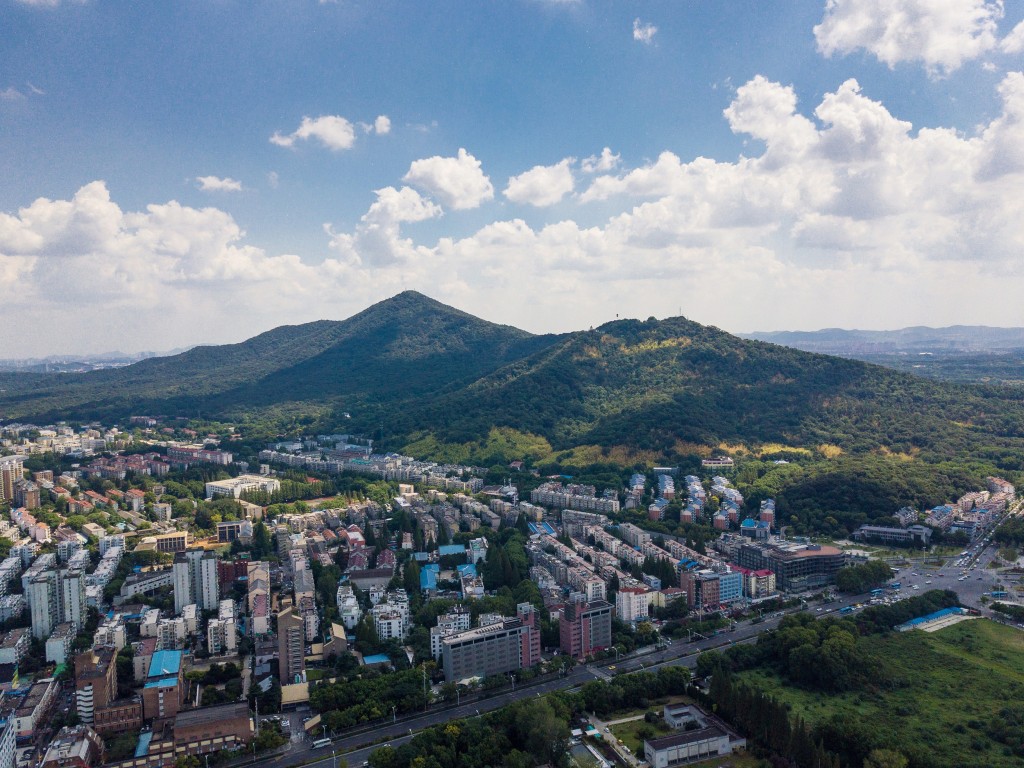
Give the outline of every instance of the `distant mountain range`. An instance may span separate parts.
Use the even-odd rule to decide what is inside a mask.
[[[119,352],[111,352],[86,355],[55,355],[39,358],[9,359],[0,359],[0,371],[14,371],[48,373],[84,372],[108,368],[123,367],[153,357],[173,355],[184,351],[188,348],[179,348],[170,351],[158,352],[147,351],[130,354]]]
[[[486,440],[495,428],[547,440],[554,451],[591,446],[602,455],[617,447],[670,457],[730,445],[834,446],[851,453],[885,450],[938,462],[981,450],[1019,464],[1024,453],[1024,404],[1019,390],[969,387],[934,382],[865,363],[741,338],[679,317],[656,321],[618,320],[587,331],[539,336],[477,318],[409,290],[347,319],[281,327],[234,345],[198,347],[174,356],[149,359],[121,368],[58,376],[27,373],[0,373],[0,418],[47,423],[60,418],[117,420],[141,414],[227,419],[284,431],[344,428],[375,436],[390,447],[455,445]]]
[[[1024,386],[1024,328],[997,328],[982,326],[952,326],[944,328],[913,327],[892,331],[872,331],[829,329],[811,332],[765,332],[742,334],[744,338],[760,340],[807,351],[837,355],[865,361],[939,380],[967,383],[994,383]]]
[[[808,351],[847,356],[866,354],[912,354],[929,353],[952,354],[1005,353],[1024,350],[1024,328],[998,328],[983,326],[954,326],[939,328],[918,326],[889,331],[877,331],[826,329],[811,332],[793,331],[759,332],[738,334],[743,338],[769,342]]]

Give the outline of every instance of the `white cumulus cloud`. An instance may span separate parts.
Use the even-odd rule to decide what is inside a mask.
[[[1004,53],[1011,54],[1018,54],[1024,52],[1024,20],[1016,25],[1006,37],[1000,42],[1000,48]]]
[[[335,115],[325,115],[313,118],[303,117],[299,127],[293,133],[286,135],[275,133],[270,138],[271,143],[284,147],[292,147],[299,140],[315,139],[327,148],[333,151],[346,150],[351,148],[355,141],[355,131],[353,125],[346,118]]]
[[[621,155],[613,153],[609,147],[604,147],[600,155],[593,155],[586,158],[581,162],[581,168],[583,172],[588,174],[611,171],[617,167],[621,161]]]
[[[229,177],[223,178],[212,176],[202,176],[195,179],[201,191],[223,192],[236,191],[240,191],[244,188],[241,182]]]
[[[354,233],[336,233],[330,225],[325,225],[325,230],[331,236],[330,247],[339,253],[344,263],[355,266],[381,267],[407,260],[418,251],[411,241],[400,236],[400,225],[405,222],[418,222],[437,217],[443,214],[441,208],[419,194],[415,189],[404,185],[400,190],[390,186],[376,191],[377,199],[364,215]]]
[[[403,181],[426,191],[441,201],[444,205],[457,210],[472,209],[493,198],[494,194],[493,186],[488,177],[483,173],[480,161],[461,147],[456,157],[445,157],[437,156],[413,161]]]
[[[642,23],[640,19],[636,18],[633,22],[633,39],[646,45],[651,44],[658,30],[656,26],[650,23]]]
[[[558,163],[550,166],[536,166],[526,172],[510,178],[503,194],[512,202],[528,204],[538,207],[544,207],[556,204],[574,190],[574,178],[571,168],[574,158],[566,158]]]
[[[542,224],[546,214],[524,209],[520,218],[486,222],[467,232],[436,238],[443,205],[474,207],[494,193],[477,160],[467,153],[415,161],[402,183],[378,189],[364,215],[344,232],[326,225],[325,253],[270,255],[248,242],[238,222],[217,207],[191,208],[172,201],[129,212],[112,200],[103,181],[88,184],[67,200],[41,198],[12,213],[0,213],[0,299],[11,314],[31,310],[38,321],[15,341],[28,357],[32,341],[88,350],[131,335],[134,348],[166,348],[200,340],[238,340],[273,325],[346,315],[409,286],[478,315],[538,331],[565,330],[599,324],[617,315],[646,317],[679,313],[734,330],[774,327],[856,326],[869,307],[875,326],[962,323],[965,296],[971,304],[971,321],[997,325],[1024,325],[1024,308],[1002,298],[1024,292],[1024,195],[1024,73],[1010,72],[999,82],[997,114],[969,134],[941,125],[912,125],[853,79],[838,83],[814,103],[800,104],[792,87],[758,75],[739,87],[721,120],[738,135],[751,139],[744,154],[729,158],[684,157],[667,150],[639,167],[621,168],[609,158],[578,197],[561,191],[560,221]],[[576,171],[570,159],[516,176],[519,199],[532,204],[558,194],[558,176]],[[580,211],[587,221],[575,221],[570,205],[600,201]],[[729,300],[708,285],[728,286]]]
[[[828,56],[849,54],[859,50],[866,50],[891,68],[903,62],[921,62],[933,75],[948,74],[958,69],[967,61],[975,59],[997,47],[997,23],[1003,13],[1002,2],[983,0],[828,0],[822,22],[813,28],[819,51]]]
[[[385,115],[380,115],[374,120],[374,129],[377,135],[384,135],[390,133],[391,127],[391,120]]]

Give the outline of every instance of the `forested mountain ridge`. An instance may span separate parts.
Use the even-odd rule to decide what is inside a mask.
[[[176,356],[148,359],[120,369],[57,376],[41,374],[0,374],[0,418],[39,420],[66,418],[122,418],[134,412],[192,416],[224,416],[229,412],[284,403],[331,405],[341,396],[347,409],[367,399],[377,403],[461,385],[550,343],[552,336],[535,336],[521,330],[484,321],[409,290],[342,321],[318,321],[296,326],[282,326],[237,344],[197,347]]]
[[[743,340],[722,331],[678,317],[659,321],[617,320],[594,330],[570,334],[537,354],[501,369],[397,421],[398,431],[428,428],[452,440],[471,440],[489,425],[508,426],[548,437],[556,447],[627,444],[671,455],[678,444],[779,443],[795,447],[835,444],[849,453],[885,449],[940,461],[959,456],[969,449],[991,458],[1024,447],[1024,397],[1012,390],[940,384],[854,360],[809,353],[762,342]]]
[[[77,375],[45,376],[10,374],[0,377],[0,418],[45,421],[63,417],[119,419],[139,413],[266,421],[282,411],[315,413],[303,427],[384,434],[386,447],[400,448],[413,436],[427,435],[448,444],[484,439],[495,426],[541,437],[558,451],[581,446],[625,446],[667,457],[726,444],[778,444],[796,449],[832,446],[847,453],[886,452],[931,462],[976,459],[1007,470],[1019,470],[1024,456],[1024,393],[1006,388],[950,385],[926,380],[865,363],[740,338],[683,318],[614,321],[592,330],[543,337],[481,320],[413,292],[404,292],[345,320],[278,328],[237,345],[197,348],[173,357],[150,359],[125,368]]]

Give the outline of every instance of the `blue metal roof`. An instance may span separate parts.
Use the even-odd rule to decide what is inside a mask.
[[[157,652],[153,655],[149,669],[148,677],[152,678],[170,675],[177,675],[180,669],[183,653],[177,650],[163,650]]]
[[[437,590],[437,570],[424,568],[420,573],[420,586],[421,590]]]
[[[177,676],[166,676],[156,679],[150,679],[145,683],[144,688],[152,688],[173,686],[177,684]]]
[[[145,757],[148,754],[149,748],[153,735],[153,731],[145,731],[140,734],[134,755],[135,758]]]
[[[457,569],[459,573],[463,576],[467,576],[467,575],[475,577],[477,573],[475,564],[466,564],[462,565],[459,565]]]
[[[452,545],[441,545],[438,550],[440,556],[452,555],[465,554],[465,545],[450,544]]]

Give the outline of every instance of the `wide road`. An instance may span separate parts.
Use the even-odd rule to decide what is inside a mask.
[[[608,680],[618,672],[638,671],[642,669],[655,669],[666,664],[684,665],[693,668],[700,652],[741,642],[754,642],[759,634],[776,628],[784,613],[780,612],[765,616],[759,623],[742,622],[737,624],[735,630],[689,643],[678,639],[669,647],[628,656],[618,661],[576,667],[565,677],[518,688],[484,700],[428,712],[418,716],[399,718],[396,722],[382,725],[370,731],[335,739],[332,746],[314,750],[308,741],[293,742],[282,755],[256,761],[256,765],[277,768],[307,764],[322,768],[334,768],[338,758],[344,758],[350,766],[360,766],[372,751],[385,743],[398,746],[420,730],[452,720],[471,717],[498,709],[520,699],[578,687],[594,679]],[[836,600],[822,607],[821,611],[810,608],[816,617],[833,614],[846,605],[867,601],[865,595]],[[301,731],[301,718],[293,715],[293,727]],[[797,613],[800,609],[791,609],[785,613]]]
[[[418,716],[406,717],[374,729],[335,739],[332,746],[313,750],[308,741],[292,742],[282,756],[256,761],[256,765],[278,768],[307,764],[322,768],[335,768],[338,758],[344,758],[350,766],[361,766],[372,751],[383,744],[400,745],[420,730],[452,720],[470,717],[489,712],[526,697],[543,695],[554,691],[576,688],[594,679],[609,680],[617,673],[656,669],[666,664],[683,665],[693,668],[700,653],[710,649],[726,647],[734,643],[755,642],[759,634],[776,628],[784,613],[767,614],[760,622],[743,621],[735,625],[735,629],[709,638],[696,638],[693,643],[675,639],[672,645],[660,650],[643,650],[620,660],[576,667],[565,677],[503,693],[487,699],[449,708],[438,708]],[[990,614],[980,602],[980,597],[1001,582],[997,574],[983,568],[995,554],[997,547],[982,541],[972,547],[963,567],[955,566],[960,557],[950,558],[943,566],[916,564],[902,569],[893,579],[902,583],[901,597],[911,597],[932,589],[948,589],[958,593],[963,604],[982,609],[983,613]],[[805,609],[817,618],[835,614],[846,605],[867,604],[869,595],[846,596],[826,604],[812,604]],[[292,713],[293,731],[299,735],[302,731],[301,717]],[[786,613],[797,612],[802,609],[789,609]]]

